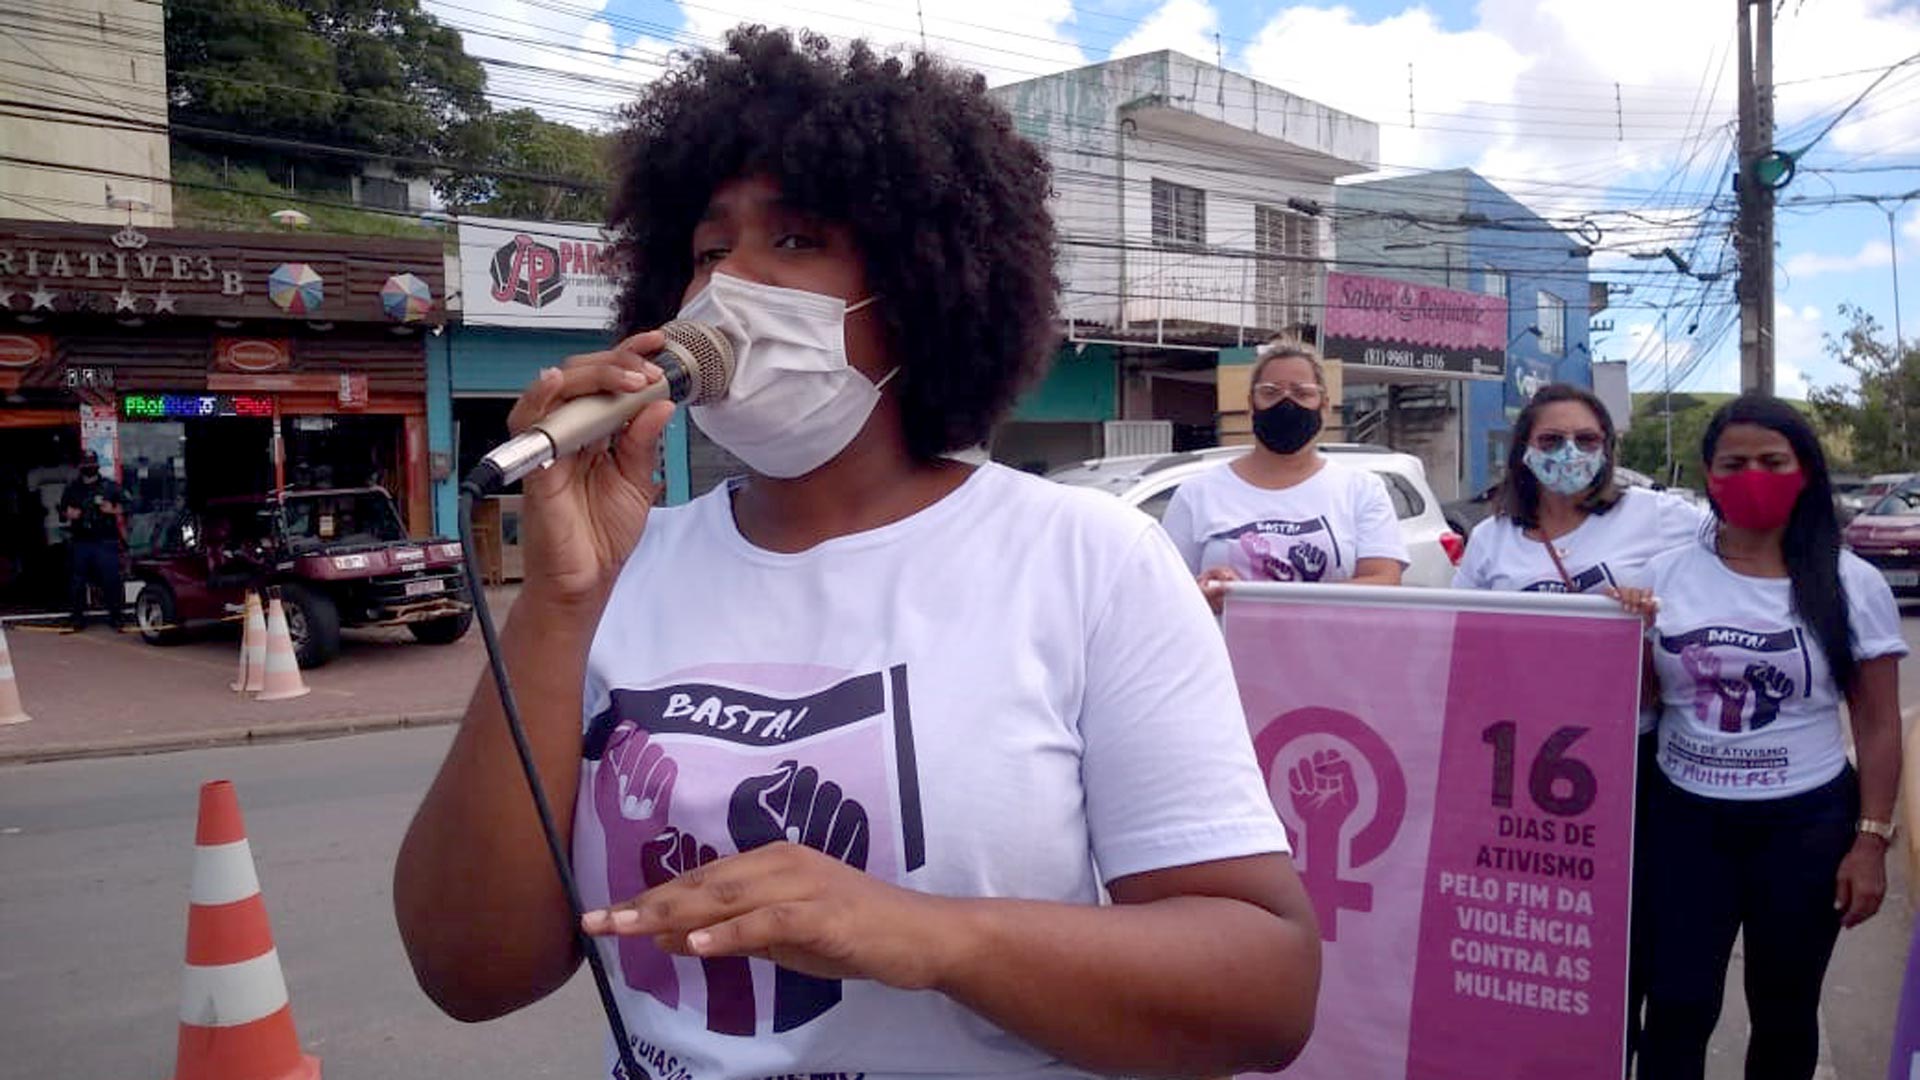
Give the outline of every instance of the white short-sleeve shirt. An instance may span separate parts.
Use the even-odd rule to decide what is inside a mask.
[[[1628,487],[1609,511],[1590,514],[1576,529],[1552,541],[1576,592],[1643,585],[1645,566],[1655,556],[1700,538],[1709,515],[1677,495]],[[1569,592],[1544,542],[1531,536],[1511,518],[1495,515],[1475,526],[1453,583],[1455,588],[1507,591]]]
[[[1227,463],[1184,482],[1170,501],[1162,523],[1193,574],[1224,565],[1248,581],[1336,582],[1352,578],[1359,559],[1384,558],[1410,563],[1396,513],[1383,481],[1370,471],[1323,459],[1321,468],[1304,481],[1283,490],[1264,489],[1245,480]]]
[[[591,648],[585,691],[585,740],[574,832],[575,871],[589,906],[622,899],[713,859],[783,838],[812,846],[887,881],[932,894],[1099,903],[1103,881],[1157,869],[1288,849],[1259,770],[1222,639],[1186,568],[1151,519],[1111,498],[986,464],[940,501],[904,520],[788,555],[756,548],[737,531],[726,486],[683,507],[657,510],[617,582]],[[1067,1077],[1081,1075],[940,994],[808,978],[759,960],[700,961],[663,955],[646,940],[600,942],[636,1051],[661,1077],[737,1080],[783,1075]]]
[[[1648,568],[1649,583],[1661,603],[1651,634],[1662,703],[1659,765],[1672,783],[1696,795],[1737,800],[1771,799],[1805,792],[1833,780],[1846,766],[1840,690],[1834,681],[1819,640],[1794,612],[1790,580],[1751,577],[1734,572],[1704,543],[1694,543],[1657,557]],[[1861,660],[1907,655],[1895,598],[1879,572],[1851,552],[1839,554],[1854,656]]]

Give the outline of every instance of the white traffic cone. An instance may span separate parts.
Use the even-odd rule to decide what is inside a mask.
[[[0,628],[0,726],[14,725],[30,721],[31,717],[25,713],[19,693],[3,628]]]
[[[243,637],[236,680],[229,685],[237,693],[257,693],[263,689],[267,639],[267,629],[259,595],[250,589],[246,595]]]
[[[256,700],[261,701],[276,701],[302,697],[310,692],[300,673],[281,599],[276,595],[271,599],[266,628],[266,655],[264,665],[264,685]]]

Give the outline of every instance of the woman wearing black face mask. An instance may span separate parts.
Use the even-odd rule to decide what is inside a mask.
[[[1220,608],[1223,583],[1234,580],[1329,582],[1398,586],[1408,559],[1391,499],[1377,475],[1331,462],[1314,447],[1329,406],[1320,360],[1309,347],[1277,339],[1261,349],[1248,393],[1256,444],[1250,453],[1181,486],[1167,509],[1163,522],[1217,612]]]

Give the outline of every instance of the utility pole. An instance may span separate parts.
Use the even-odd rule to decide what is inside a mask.
[[[1738,0],[1739,110],[1739,171],[1737,175],[1738,212],[1736,240],[1740,271],[1737,290],[1741,313],[1741,390],[1774,393],[1774,190],[1756,178],[1754,164],[1773,150],[1773,97],[1771,56],[1772,12],[1769,0]]]
[[[1674,466],[1673,437],[1673,423],[1671,399],[1671,371],[1669,359],[1669,340],[1667,330],[1668,311],[1663,307],[1661,314],[1662,361],[1663,365],[1663,411],[1665,423],[1665,433],[1664,482],[1671,486],[1678,482]]]

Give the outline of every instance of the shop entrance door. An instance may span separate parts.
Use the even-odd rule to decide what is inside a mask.
[[[64,418],[63,424],[39,426],[0,426],[0,612],[64,611],[67,603],[66,537],[57,512],[57,504],[67,484],[76,478],[79,450],[78,425]]]

